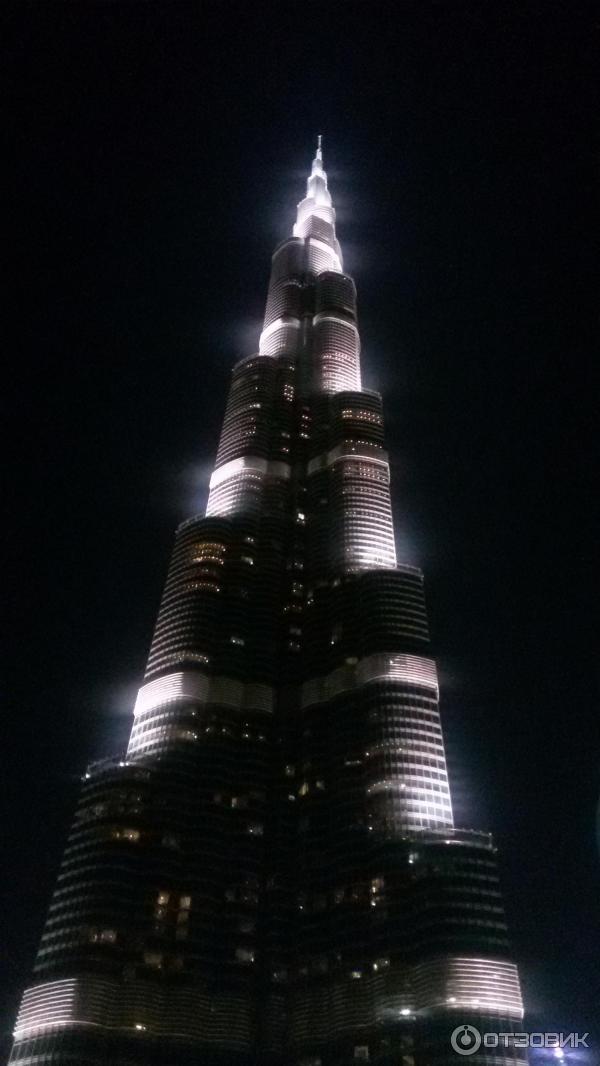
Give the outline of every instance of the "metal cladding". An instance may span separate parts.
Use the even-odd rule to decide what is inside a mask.
[[[523,1014],[518,976],[508,943],[493,843],[487,834],[455,828],[438,705],[438,678],[430,646],[421,570],[397,562],[381,396],[361,387],[355,284],[343,268],[320,141],[291,237],[275,249],[259,350],[235,366],[205,514],[192,517],[179,526],[126,754],[88,768],[29,988],[22,997],[11,1062],[25,1064],[155,1064],[159,1066],[340,1066],[358,1061],[423,1066],[456,1063],[449,1035],[460,1023],[494,1031],[517,1031]],[[470,1057],[474,1066],[520,1062],[518,1050],[485,1048]]]

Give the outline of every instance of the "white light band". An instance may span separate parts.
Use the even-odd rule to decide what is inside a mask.
[[[270,686],[258,683],[245,683],[225,677],[210,677],[195,671],[180,671],[151,681],[140,688],[134,709],[134,717],[138,717],[153,709],[175,701],[188,700],[202,704],[210,703],[242,710],[256,710],[269,713],[273,711],[274,699],[274,691]]]
[[[301,706],[305,707],[330,700],[342,692],[354,689],[376,681],[396,680],[408,685],[415,685],[430,688],[436,699],[438,695],[438,685],[436,665],[433,659],[416,656],[384,653],[367,656],[356,664],[343,666],[322,677],[305,682],[302,687]]]

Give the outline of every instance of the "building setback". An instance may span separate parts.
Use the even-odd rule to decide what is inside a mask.
[[[236,363],[206,510],[179,526],[126,753],[88,768],[37,958],[33,983],[23,995],[10,1063],[165,1066],[340,1066],[360,1061],[408,1066],[458,1063],[449,1037],[457,1026],[473,1025],[485,1033],[520,1029],[522,1006],[517,970],[510,954],[493,843],[488,833],[454,827],[438,701],[438,679],[429,641],[422,572],[397,561],[380,394],[362,388],[354,280],[344,272],[320,141],[291,235],[275,248],[259,351]],[[482,1047],[468,1059],[474,1065],[526,1062],[523,1051]]]

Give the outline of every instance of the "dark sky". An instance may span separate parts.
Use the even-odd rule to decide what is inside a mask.
[[[322,135],[347,268],[358,280],[365,383],[384,392],[400,548],[427,571],[431,619],[444,683],[443,708],[458,816],[465,824],[493,828],[502,851],[506,900],[533,1028],[593,1030],[600,1018],[600,870],[595,834],[600,770],[594,567],[596,553],[593,361],[596,357],[594,255],[590,236],[596,224],[592,154],[598,98],[598,15],[583,3],[305,3],[288,4],[77,3],[3,6],[5,73],[9,298],[4,380],[8,420],[4,574],[8,585],[6,791],[4,1031],[32,962],[85,762],[122,744],[151,633],[175,524],[202,505],[234,360],[255,348],[273,245],[289,231],[318,132]]]

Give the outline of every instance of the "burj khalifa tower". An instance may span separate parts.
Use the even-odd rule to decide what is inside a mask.
[[[87,768],[29,988],[23,994],[10,1062],[28,1066],[347,1066],[358,1061],[397,1066],[457,1066],[464,1051],[455,1034],[482,1044],[469,1048],[472,1066],[526,1062],[515,1047],[486,1046],[481,1034],[520,1030],[523,1011],[518,974],[508,939],[493,841],[487,832],[455,827],[438,704],[438,677],[429,639],[422,572],[397,558],[381,395],[362,387],[355,282],[344,270],[320,139],[292,231],[273,252],[263,328],[256,350],[235,363],[205,514],[193,514],[178,527],[127,750]]]

